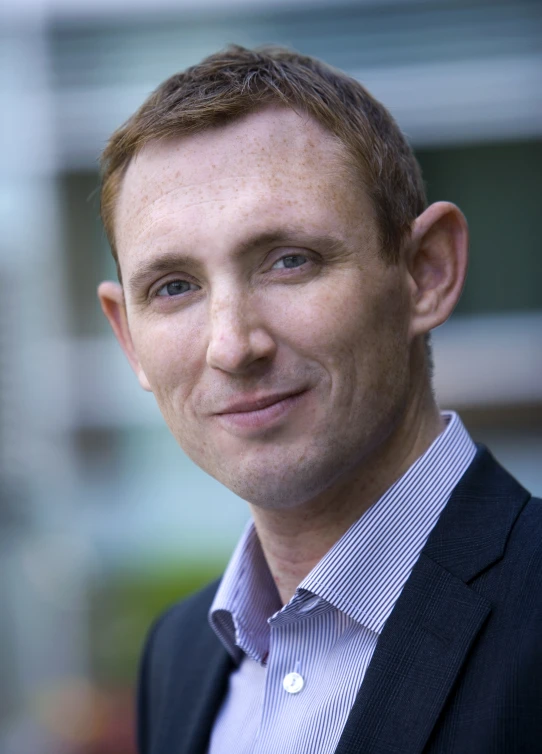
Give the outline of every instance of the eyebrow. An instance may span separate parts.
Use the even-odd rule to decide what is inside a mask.
[[[300,228],[291,227],[260,232],[250,237],[236,246],[234,253],[234,257],[241,257],[259,248],[276,244],[283,245],[302,244],[309,247],[324,248],[330,252],[338,252],[345,249],[345,243],[339,238],[329,234],[311,234]],[[142,264],[129,278],[128,287],[132,292],[138,292],[154,279],[175,269],[202,267],[202,261],[186,254],[172,250],[164,252],[157,257]]]

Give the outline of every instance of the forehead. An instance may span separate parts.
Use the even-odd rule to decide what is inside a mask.
[[[298,223],[318,215],[324,223],[327,215],[334,215],[334,221],[347,220],[352,211],[373,214],[363,190],[352,192],[354,170],[348,170],[348,155],[344,146],[312,118],[281,107],[268,107],[231,123],[192,135],[155,141],[145,146],[129,165],[123,181],[116,213],[116,234],[120,257],[140,246],[145,246],[181,223],[189,234],[215,222],[222,223],[222,232],[227,233],[225,221],[243,223],[249,218],[262,221],[262,216],[296,215]],[[351,199],[355,192],[355,208]]]

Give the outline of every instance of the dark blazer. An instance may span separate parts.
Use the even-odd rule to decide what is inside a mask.
[[[542,500],[534,498],[503,469],[483,446],[459,483],[428,540],[381,635],[335,754],[535,754],[542,751]],[[138,742],[140,754],[205,754],[213,721],[225,694],[233,662],[208,625],[207,614],[217,587],[216,583],[167,611],[153,626],[146,643],[140,667],[138,699]]]

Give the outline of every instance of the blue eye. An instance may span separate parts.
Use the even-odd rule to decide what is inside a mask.
[[[273,264],[273,268],[277,268],[280,263],[283,263],[283,267],[289,269],[295,268],[303,265],[307,261],[307,257],[303,255],[290,255],[282,257]]]
[[[180,295],[196,288],[196,286],[188,281],[184,280],[174,280],[167,283],[157,291],[156,295],[160,297],[170,297]]]

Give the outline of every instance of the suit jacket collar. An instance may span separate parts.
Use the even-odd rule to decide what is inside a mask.
[[[476,457],[454,492],[432,533],[383,631],[335,754],[358,754],[365,751],[374,754],[420,754],[426,744],[469,649],[490,613],[491,605],[486,598],[469,586],[468,582],[502,557],[511,528],[530,496],[493,458],[486,448],[479,447]]]
[[[503,556],[509,534],[514,523],[525,504],[531,496],[494,458],[484,446],[479,445],[477,455],[456,487],[448,504],[444,510],[423,551],[425,555],[462,580],[467,583]]]

